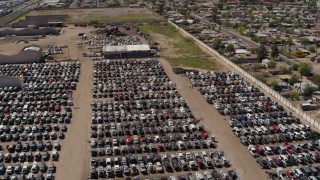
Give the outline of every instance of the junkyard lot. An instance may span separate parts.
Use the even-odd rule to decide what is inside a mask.
[[[60,36],[48,37],[32,43],[44,47],[51,44],[69,45],[70,58],[77,59],[79,54],[79,59],[81,63],[81,73],[77,89],[75,93],[74,106],[74,115],[73,120],[68,129],[65,140],[61,142],[62,148],[60,155],[60,159],[57,164],[57,170],[56,179],[87,179],[89,156],[89,120],[91,111],[90,104],[92,101],[91,89],[92,83],[93,65],[89,58],[85,58],[81,56],[81,50],[77,47],[76,42],[78,38],[78,32],[84,32],[88,33],[94,29],[86,28],[65,28]],[[219,148],[223,149],[228,157],[229,157],[234,168],[241,179],[266,179],[266,174],[260,169],[252,156],[248,152],[246,148],[240,144],[236,137],[232,133],[230,128],[223,118],[205,101],[200,93],[195,89],[190,89],[188,79],[182,76],[173,74],[171,67],[165,60],[160,60],[167,74],[173,82],[175,82],[180,93],[185,99],[194,114],[208,130],[210,132],[217,137]],[[8,43],[1,39],[0,44],[1,53],[14,54],[28,44],[21,43],[14,44],[15,39]],[[227,68],[220,68],[221,71]],[[68,56],[65,52],[64,57]]]

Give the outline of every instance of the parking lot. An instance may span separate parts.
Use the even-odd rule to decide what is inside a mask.
[[[235,173],[232,169],[229,159],[225,156],[223,151],[216,148],[216,143],[213,138],[205,129],[193,115],[185,101],[176,89],[176,85],[168,78],[161,65],[157,60],[120,60],[112,61],[105,60],[94,62],[93,98],[101,98],[91,104],[92,113],[91,122],[91,138],[90,143],[91,149],[90,174],[91,178],[96,178],[132,176],[147,176],[151,174],[163,174],[167,177],[174,176],[176,172],[184,171],[184,178],[186,178],[188,171],[194,171],[195,176],[202,176],[219,178],[229,176],[236,179]]]
[[[232,72],[217,73],[211,72],[206,73],[192,72],[187,72],[186,75],[190,80],[191,84],[196,87],[208,103],[212,105],[220,114],[229,116],[228,122],[235,136],[239,137],[240,142],[246,146],[250,154],[255,158],[262,168],[269,169],[268,173],[273,179],[282,178],[317,179],[319,174],[319,168],[317,164],[319,161],[319,133],[311,129],[310,125],[304,125],[298,118],[293,116],[290,112],[286,112],[281,105],[272,100],[238,75]]]
[[[1,89],[1,114],[0,137],[1,145],[3,149],[0,153],[0,173],[2,178],[7,179],[12,179],[20,177],[35,178],[46,177],[46,179],[54,179],[55,174],[58,169],[56,169],[55,162],[59,161],[59,151],[64,148],[59,143],[64,139],[70,123],[71,123],[73,102],[72,97],[73,92],[77,87],[78,78],[80,74],[80,63],[55,63],[51,64],[13,65],[0,66],[1,75],[20,77],[24,83],[24,87],[22,90],[15,87]]]

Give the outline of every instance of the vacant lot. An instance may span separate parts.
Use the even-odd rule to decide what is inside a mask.
[[[20,17],[19,19],[24,19],[25,16],[34,15],[45,15],[64,14],[68,14],[69,16],[67,19],[68,22],[81,22],[86,23],[93,20],[96,20],[102,23],[113,22],[121,23],[122,22],[129,22],[142,21],[147,20],[145,21],[161,19],[161,17],[155,13],[154,13],[146,8],[91,8],[89,9],[72,9],[50,10],[34,10]]]
[[[176,28],[171,25],[167,23],[160,23],[158,24],[144,24],[138,26],[141,31],[147,34],[151,34],[150,37],[153,40],[159,43],[161,47],[160,54],[166,58],[173,67],[189,67],[210,70],[217,70],[215,59],[211,57],[207,57],[206,53],[201,50],[198,46],[192,39],[188,38],[182,36]]]

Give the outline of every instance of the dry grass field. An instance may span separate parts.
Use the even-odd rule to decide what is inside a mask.
[[[36,15],[45,15],[68,14],[67,22],[77,22],[86,23],[93,20],[96,20],[102,23],[114,22],[118,23],[122,23],[136,21],[151,20],[155,20],[162,19],[162,17],[146,8],[91,8],[89,9],[75,9],[41,10],[33,10],[26,14],[11,22],[11,23],[19,21],[19,19],[24,19],[25,16]]]

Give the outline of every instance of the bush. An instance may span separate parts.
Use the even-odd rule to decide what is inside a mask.
[[[99,23],[99,21],[97,20],[90,20],[88,23],[89,27],[90,26],[98,25]]]
[[[296,76],[292,76],[289,80],[288,82],[291,86],[292,85],[296,83],[299,83],[300,81]]]
[[[279,71],[281,72],[279,72],[282,76],[284,74],[288,74],[289,73],[289,69],[287,67],[281,66],[283,67],[280,67]]]
[[[257,74],[255,77],[260,81],[266,83],[266,78],[261,74]]]
[[[308,51],[312,52],[310,53],[315,53],[316,52],[316,48],[314,46],[310,46],[309,48],[308,46]]]
[[[271,61],[267,64],[268,68],[275,68],[277,63],[275,61]]]
[[[312,70],[312,66],[310,64],[306,63],[301,63],[298,69],[301,74],[301,75],[305,76],[309,76],[311,74]]]
[[[274,79],[269,85],[272,89],[276,90],[278,87],[279,80],[278,79]]]
[[[292,101],[299,100],[300,98],[297,92],[295,91],[290,91],[289,94],[289,96]]]
[[[311,80],[311,81],[319,87],[320,87],[320,75],[316,74],[314,74]]]
[[[297,64],[293,64],[292,69],[296,71],[299,69],[299,65]]]
[[[308,96],[312,95],[312,94],[315,90],[315,88],[311,86],[308,84],[307,84],[303,90],[303,94],[306,96]]]

